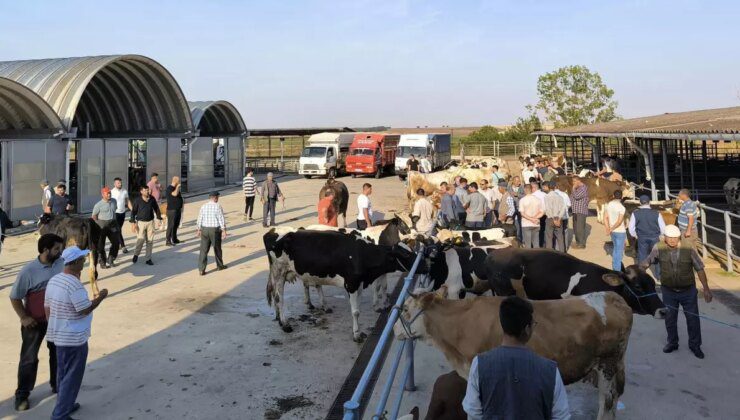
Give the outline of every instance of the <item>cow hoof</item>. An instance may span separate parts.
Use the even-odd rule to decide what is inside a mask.
[[[290,325],[286,324],[284,325],[282,325],[282,330],[287,333],[289,333],[293,332],[293,328]]]
[[[312,304],[310,303],[306,306],[308,306],[308,309],[312,311],[315,310],[315,306]]]
[[[367,336],[364,332],[360,332],[359,335],[355,335],[353,338],[353,342],[354,341],[357,343],[363,343]]]

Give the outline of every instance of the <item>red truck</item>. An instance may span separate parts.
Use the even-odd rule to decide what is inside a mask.
[[[354,177],[358,175],[375,175],[375,178],[380,178],[384,172],[393,173],[395,165],[395,159],[399,141],[400,135],[396,134],[374,133],[358,133],[355,136],[346,159],[346,171]]]

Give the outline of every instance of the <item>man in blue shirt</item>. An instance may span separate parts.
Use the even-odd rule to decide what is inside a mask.
[[[698,239],[698,233],[697,220],[699,216],[699,212],[698,203],[691,200],[691,195],[689,189],[681,189],[678,195],[678,199],[681,203],[681,207],[679,213],[677,221],[682,237],[690,241],[695,246]]]

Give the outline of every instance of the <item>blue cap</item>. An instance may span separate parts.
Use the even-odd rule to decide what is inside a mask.
[[[72,246],[67,248],[63,251],[61,256],[65,264],[68,264],[75,261],[80,258],[86,256],[91,252],[87,249],[83,250],[76,246]]]
[[[639,197],[640,204],[644,205],[645,204],[649,204],[650,200],[650,197],[644,194]]]

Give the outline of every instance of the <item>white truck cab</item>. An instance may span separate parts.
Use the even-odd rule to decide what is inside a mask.
[[[406,163],[412,154],[419,160],[422,160],[425,156],[429,156],[430,163],[433,171],[443,167],[451,161],[451,138],[450,134],[405,134],[400,137],[398,149],[395,162],[395,170],[400,179],[405,179],[407,175]]]
[[[335,177],[341,174],[345,173],[345,159],[355,133],[332,133],[327,132],[315,134],[309,137],[307,144],[303,151],[299,160],[299,174],[310,179],[313,175],[321,176]]]

